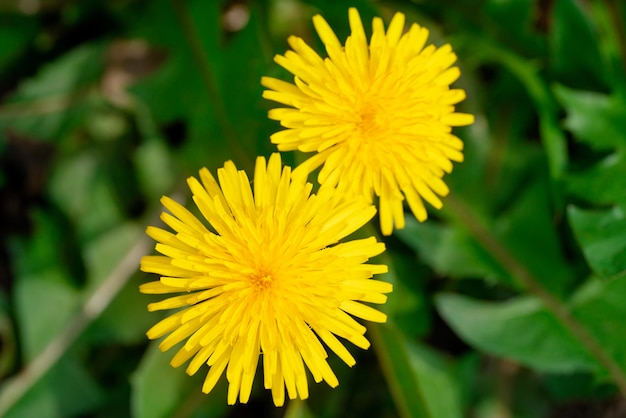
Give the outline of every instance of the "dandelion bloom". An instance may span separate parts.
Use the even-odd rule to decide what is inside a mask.
[[[280,154],[273,154],[267,163],[261,156],[257,160],[252,191],[246,174],[229,161],[218,172],[219,185],[207,169],[200,170],[200,181],[193,177],[187,179],[194,201],[206,222],[201,221],[181,205],[166,196],[161,201],[171,214],[163,213],[161,218],[175,233],[149,226],[146,232],[157,242],[156,250],[163,255],[144,257],[141,262],[142,271],[160,274],[160,280],[141,285],[141,292],[151,294],[180,294],[149,305],[149,311],[176,309],[178,310],[152,327],[147,334],[152,340],[166,335],[159,347],[163,352],[184,341],[170,363],[176,368],[191,359],[185,371],[192,376],[205,362],[209,367],[202,391],[209,393],[225,370],[228,383],[228,403],[248,402],[259,358],[262,353],[264,387],[271,391],[276,406],[284,405],[286,387],[289,398],[308,398],[308,388],[305,364],[316,382],[324,380],[334,388],[339,382],[326,360],[327,354],[322,342],[351,367],[356,362],[338,336],[365,350],[370,344],[364,336],[366,329],[354,317],[376,322],[386,322],[386,315],[360,302],[384,303],[392,284],[371,279],[372,275],[387,272],[386,265],[365,264],[368,259],[384,251],[384,245],[372,237],[339,243],[342,238],[358,229],[373,217],[376,208],[363,202],[342,200],[333,189],[322,187],[317,194],[311,195],[311,183],[291,179],[290,167],[281,168]]]
[[[371,203],[374,194],[378,196],[381,228],[385,235],[391,234],[394,227],[404,228],[403,199],[419,221],[428,218],[423,199],[438,209],[443,205],[439,196],[444,196],[450,191],[442,179],[444,173],[452,171],[452,161],[463,161],[463,142],[451,133],[451,127],[473,124],[473,115],[454,112],[454,105],[466,98],[463,90],[448,87],[461,75],[459,69],[451,66],[457,59],[449,44],[438,48],[432,45],[424,47],[429,31],[415,24],[403,35],[405,16],[396,12],[386,32],[381,18],[373,18],[371,39],[369,44],[357,9],[351,8],[348,13],[351,32],[343,47],[325,20],[319,15],[313,17],[314,26],[325,46],[328,57],[323,59],[299,37],[292,36],[287,40],[292,49],[274,58],[276,62],[294,75],[294,84],[268,77],[261,79],[266,88],[263,97],[290,107],[269,110],[269,118],[280,121],[286,129],[272,135],[271,139],[281,151],[296,150],[316,153],[294,170],[294,176],[306,176],[322,164],[318,182],[337,188],[340,192],[364,197]]]

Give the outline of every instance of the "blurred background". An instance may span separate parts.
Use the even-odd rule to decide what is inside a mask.
[[[626,156],[626,4],[619,0],[420,0],[409,1],[251,0],[111,0],[0,0],[0,416],[9,418],[52,417],[247,417],[614,418],[626,417]],[[200,392],[206,369],[191,377],[167,364],[175,351],[161,353],[144,332],[162,317],[145,309],[156,298],[139,294],[138,285],[152,279],[137,270],[139,258],[154,248],[143,232],[147,224],[158,224],[160,195],[172,195],[184,203],[189,195],[183,180],[205,166],[213,172],[229,158],[251,175],[255,157],[276,151],[268,137],[280,127],[265,116],[274,104],[262,100],[261,75],[293,79],[271,59],[287,49],[286,37],[295,33],[323,54],[310,17],[322,13],[343,42],[349,33],[347,7],[356,5],[369,32],[373,15],[388,21],[397,10],[431,31],[429,42],[439,46],[451,42],[463,75],[455,86],[466,90],[468,97],[457,109],[477,116],[475,125],[454,131],[465,143],[465,159],[445,179],[452,191],[441,212],[430,208],[431,217],[422,225],[408,218],[406,228],[384,239],[389,250],[376,261],[389,264],[394,289],[385,308],[390,322],[369,328],[370,350],[348,347],[358,360],[352,369],[334,358],[330,361],[341,382],[337,389],[313,384],[309,400],[275,408],[258,375],[249,404],[227,407],[224,379],[208,397]],[[293,166],[304,156],[286,152],[282,160]]]

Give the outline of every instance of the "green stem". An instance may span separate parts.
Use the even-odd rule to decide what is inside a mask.
[[[186,1],[170,0],[176,16],[180,24],[185,38],[189,46],[193,58],[196,64],[210,102],[213,107],[214,114],[222,132],[226,136],[228,146],[230,151],[240,163],[249,168],[253,167],[253,162],[249,155],[240,147],[238,139],[228,117],[223,103],[222,96],[219,91],[217,79],[211,66],[210,61],[202,44],[201,39],[194,24]]]
[[[587,350],[606,370],[611,376],[622,394],[626,397],[626,374],[616,362],[604,349],[587,328],[576,319],[564,302],[558,299],[547,290],[504,246],[464,203],[453,196],[448,196],[446,206],[462,225],[467,228],[477,241],[498,260],[527,291],[542,301],[542,302],[562,324]]]
[[[368,334],[378,358],[379,362],[400,417],[405,418],[430,418],[418,381],[414,373],[409,366],[409,360],[406,347],[399,332],[391,322],[387,324],[371,324],[368,328]]]

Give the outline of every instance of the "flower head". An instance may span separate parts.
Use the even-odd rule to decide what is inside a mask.
[[[342,238],[356,230],[373,217],[375,208],[362,202],[342,200],[334,190],[322,187],[316,195],[311,195],[312,184],[292,179],[290,167],[281,168],[280,154],[273,154],[267,163],[261,156],[257,159],[252,192],[247,175],[228,161],[218,172],[219,185],[207,169],[200,170],[200,181],[192,177],[187,180],[194,200],[206,223],[170,198],[164,197],[161,202],[171,213],[163,213],[161,218],[175,233],[149,226],[147,233],[157,241],[156,250],[163,255],[143,257],[141,264],[142,271],[160,274],[160,280],[144,284],[139,290],[151,294],[179,294],[149,305],[149,311],[179,309],[152,327],[147,334],[152,339],[167,335],[159,346],[164,351],[184,341],[170,363],[176,368],[188,361],[187,374],[194,374],[205,362],[209,367],[202,391],[209,393],[225,370],[228,383],[228,403],[248,402],[259,358],[262,353],[264,388],[271,389],[274,403],[279,406],[284,403],[286,387],[289,398],[308,398],[306,366],[316,382],[324,380],[334,388],[339,382],[326,361],[327,353],[321,341],[351,367],[355,361],[338,336],[364,349],[369,346],[364,327],[352,317],[384,323],[386,315],[360,302],[383,303],[393,287],[388,283],[371,279],[372,275],[388,271],[385,265],[365,264],[368,259],[384,251],[384,245],[372,237],[339,243]]]
[[[271,139],[281,151],[294,150],[317,153],[294,170],[294,176],[305,176],[323,164],[317,180],[348,194],[365,197],[371,203],[374,195],[379,196],[380,221],[383,234],[389,235],[394,228],[404,228],[403,199],[419,221],[424,221],[427,215],[423,199],[438,209],[443,205],[439,196],[445,196],[449,191],[441,177],[452,170],[452,161],[463,161],[463,142],[451,133],[451,127],[473,124],[473,115],[454,112],[454,106],[465,98],[465,91],[448,87],[461,75],[459,69],[451,65],[457,60],[449,44],[438,48],[432,45],[424,47],[429,31],[415,24],[403,35],[405,16],[396,12],[386,32],[381,18],[373,18],[372,35],[369,45],[358,11],[352,7],[348,12],[351,32],[343,47],[325,20],[319,14],[313,18],[314,27],[325,46],[328,57],[323,59],[300,38],[293,36],[287,40],[292,49],[275,57],[275,61],[294,75],[294,84],[265,76],[261,82],[267,88],[264,97],[290,107],[271,109],[269,117],[279,121],[286,129],[272,135]]]

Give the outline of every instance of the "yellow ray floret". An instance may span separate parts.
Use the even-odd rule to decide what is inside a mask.
[[[339,242],[374,217],[375,208],[360,200],[346,201],[333,189],[323,186],[315,196],[311,194],[312,185],[301,179],[292,179],[290,167],[282,167],[279,154],[273,154],[268,162],[260,156],[257,160],[252,190],[248,176],[229,161],[218,172],[217,181],[207,169],[201,169],[199,179],[191,177],[188,181],[194,201],[203,217],[202,221],[177,202],[166,197],[161,200],[169,212],[163,214],[162,219],[174,232],[150,226],[146,232],[157,242],[156,249],[161,255],[143,257],[141,270],[160,275],[160,280],[144,284],[140,289],[143,293],[170,295],[147,306],[150,311],[173,309],[178,310],[153,326],[147,334],[150,339],[165,337],[159,345],[163,352],[182,342],[171,363],[175,368],[188,362],[187,373],[193,374],[206,364],[208,371],[202,390],[209,393],[224,373],[229,383],[227,399],[229,404],[248,401],[260,357],[262,362],[264,388],[271,390],[276,406],[284,405],[285,395],[291,399],[308,397],[307,368],[316,382],[323,380],[333,387],[339,383],[327,361],[327,347],[351,367],[356,362],[345,345],[345,340],[364,349],[370,345],[364,334],[366,330],[355,318],[378,322],[387,321],[383,313],[363,303],[384,303],[392,287],[389,283],[372,279],[373,275],[387,272],[387,266],[366,263],[368,259],[383,252],[385,245],[371,238]]]
[[[451,127],[473,124],[473,115],[455,112],[454,106],[466,98],[463,90],[449,88],[460,76],[459,68],[451,66],[457,59],[449,44],[436,48],[432,45],[425,46],[429,30],[414,24],[404,33],[405,16],[399,12],[394,15],[386,32],[381,18],[374,18],[369,44],[358,11],[352,7],[348,12],[351,34],[343,46],[325,20],[319,14],[313,18],[315,28],[326,49],[327,57],[322,58],[300,38],[293,36],[288,39],[291,50],[275,57],[275,61],[294,75],[293,84],[266,76],[261,79],[266,88],[263,97],[287,106],[270,110],[269,117],[279,121],[285,129],[272,135],[271,139],[281,151],[296,150],[316,153],[294,170],[293,177],[306,177],[321,165],[318,182],[336,188],[342,193],[363,197],[370,203],[375,195],[379,197],[379,211],[382,232],[387,236],[396,228],[404,228],[403,200],[420,222],[428,218],[423,200],[438,209],[443,205],[439,197],[447,195],[448,189],[441,177],[452,170],[452,162],[463,161],[463,142],[451,133]]]

